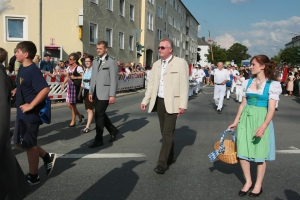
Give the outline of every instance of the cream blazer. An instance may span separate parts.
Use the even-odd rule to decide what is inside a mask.
[[[187,109],[188,99],[189,80],[188,73],[188,64],[184,59],[173,56],[173,57],[168,64],[163,75],[164,89],[164,101],[167,113],[171,114],[179,112],[179,108]],[[157,111],[154,109],[156,102],[160,81],[162,64],[162,60],[157,60],[153,65],[151,73],[148,81],[147,88],[144,99],[142,100],[142,104],[149,105],[148,112]]]

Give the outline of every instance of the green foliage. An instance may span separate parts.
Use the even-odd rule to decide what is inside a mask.
[[[229,61],[234,60],[234,62],[240,64],[242,60],[246,60],[250,58],[252,56],[248,54],[248,48],[245,46],[239,43],[234,43],[227,51],[227,57]]]
[[[278,64],[279,63],[281,63],[281,59],[280,56],[283,51],[281,48],[277,55],[273,55],[275,56],[270,59],[273,60]]]
[[[290,47],[292,48],[287,48],[283,50],[282,51],[280,55],[280,58],[282,61],[292,65],[299,64],[300,62],[300,56],[296,53],[298,53],[298,48],[300,47]]]
[[[227,59],[226,49],[220,47],[220,45],[217,45],[215,42],[212,46],[214,60],[212,62],[212,58],[211,49],[209,49],[209,54],[204,55],[207,57],[207,61],[211,63],[214,63],[215,64],[219,62],[225,62]]]

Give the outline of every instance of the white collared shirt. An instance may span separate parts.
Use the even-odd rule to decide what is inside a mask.
[[[158,93],[158,97],[163,98],[164,98],[164,87],[163,76],[166,68],[167,68],[168,63],[172,58],[172,54],[170,57],[163,61],[162,60],[161,70],[161,74],[159,86]]]
[[[201,69],[197,69],[199,70],[195,69],[197,70],[193,71],[192,76],[194,79],[202,79],[205,75],[204,71]]]
[[[229,72],[228,70],[223,68],[222,70],[219,70],[217,67],[214,71],[214,82],[217,84],[221,84],[223,81],[228,80],[229,82],[230,78],[229,76]]]
[[[106,54],[100,58],[98,62],[100,63],[100,60],[104,61],[106,56],[108,55]]]

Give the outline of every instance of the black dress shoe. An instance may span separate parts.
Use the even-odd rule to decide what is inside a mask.
[[[238,193],[238,195],[242,197],[247,195],[248,193],[252,188],[251,186],[248,190],[249,191],[244,191],[240,190]]]
[[[218,114],[221,114],[221,109],[219,109],[217,110]]]
[[[259,193],[254,193],[250,192],[249,195],[249,197],[259,197],[260,195],[260,193],[261,195],[263,191],[261,187],[261,189]]]
[[[94,141],[93,144],[89,145],[89,148],[95,148],[103,145],[103,142],[102,141],[98,142]]]
[[[164,174],[165,172],[165,170],[162,166],[158,165],[157,165],[155,169],[154,167],[154,171],[158,174]]]
[[[111,136],[109,140],[107,141],[110,142],[116,141],[116,136],[119,132],[118,128],[116,131],[111,133]]]

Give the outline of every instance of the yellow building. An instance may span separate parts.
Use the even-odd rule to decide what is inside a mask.
[[[4,9],[0,14],[0,27],[4,27],[0,34],[0,46],[6,49],[9,52],[8,59],[13,56],[13,52],[15,47],[18,42],[28,40],[33,41],[36,45],[38,50],[37,54],[42,56],[46,52],[51,54],[53,66],[60,60],[67,60],[69,54],[78,51],[91,54],[96,56],[96,43],[100,40],[104,40],[108,42],[109,46],[109,54],[122,62],[139,62],[144,63],[148,66],[159,58],[157,49],[160,38],[169,38],[173,40],[175,45],[174,54],[185,59],[190,62],[196,63],[197,36],[199,23],[197,21],[184,5],[181,0],[27,0],[13,0],[6,4],[14,9]],[[145,46],[145,51],[140,58],[137,58],[137,51],[136,46],[137,42]]]

